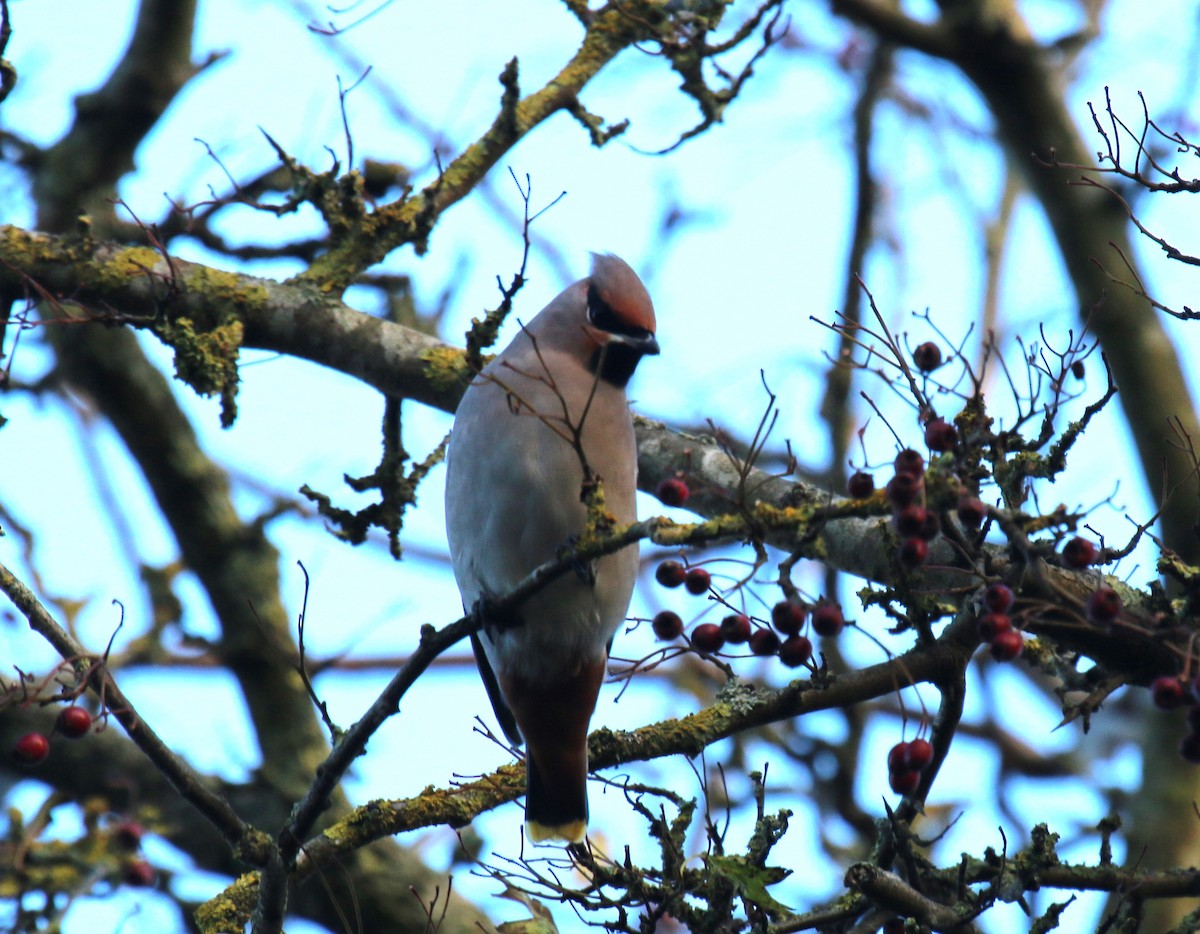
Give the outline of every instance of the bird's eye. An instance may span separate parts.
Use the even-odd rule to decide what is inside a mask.
[[[644,328],[629,324],[613,308],[610,304],[603,299],[594,285],[589,285],[587,300],[587,316],[588,322],[597,328],[609,333],[639,338],[644,338],[650,335],[649,331]]]

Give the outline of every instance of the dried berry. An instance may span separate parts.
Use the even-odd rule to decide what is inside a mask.
[[[803,626],[807,613],[807,607],[803,604],[788,600],[778,601],[772,608],[771,613],[772,625],[781,633],[787,636],[796,635]]]
[[[679,478],[667,478],[659,483],[656,490],[656,496],[664,505],[675,507],[684,506],[690,495],[690,491],[685,481]]]
[[[1015,596],[1011,588],[1001,582],[994,582],[987,587],[983,596],[983,603],[988,610],[995,613],[1008,613],[1015,601]]]
[[[815,632],[824,637],[833,637],[838,635],[845,626],[845,620],[841,606],[835,603],[824,602],[817,604],[812,613],[812,625]]]
[[[1062,556],[1064,561],[1069,567],[1079,569],[1085,568],[1095,563],[1097,552],[1095,545],[1088,540],[1081,537],[1074,537],[1063,546]]]
[[[656,614],[652,621],[652,627],[655,634],[660,640],[667,641],[678,638],[683,632],[684,626],[682,619],[677,613],[669,610],[663,610]]]
[[[893,516],[893,522],[898,534],[903,537],[925,537],[920,535],[926,523],[929,513],[923,506],[913,503],[898,509]]]
[[[959,500],[956,509],[957,516],[965,528],[972,529],[979,529],[987,515],[987,509],[984,503],[974,496],[964,495]]]
[[[912,537],[904,540],[901,544],[898,551],[898,559],[901,565],[908,570],[912,570],[925,564],[928,557],[928,544],[924,539]]]
[[[85,709],[76,705],[71,705],[61,710],[56,719],[56,728],[59,733],[67,738],[76,739],[88,734],[93,722],[91,714]]]
[[[122,820],[112,828],[112,838],[115,844],[122,849],[129,850],[137,850],[146,831],[140,823],[130,820]]]
[[[913,770],[904,770],[889,773],[889,785],[894,792],[901,795],[908,795],[913,793],[919,785],[921,772]]]
[[[666,560],[659,564],[655,572],[655,577],[658,583],[664,587],[673,588],[681,586],[686,578],[686,570],[680,562],[672,560]]]
[[[1122,604],[1120,597],[1112,588],[1103,584],[1089,595],[1086,605],[1088,618],[1092,621],[1101,624],[1111,623],[1120,615]]]
[[[685,578],[685,589],[690,593],[694,595],[699,595],[707,592],[711,584],[711,577],[708,571],[700,567],[692,567],[687,570]]]
[[[1183,705],[1188,695],[1187,688],[1179,678],[1172,676],[1163,676],[1156,679],[1150,687],[1151,694],[1154,704],[1158,707],[1165,710],[1175,709]]]
[[[857,499],[864,499],[868,497],[873,493],[875,488],[873,476],[861,470],[857,471],[848,478],[847,485],[848,492],[851,497]]]
[[[749,646],[754,655],[769,656],[777,654],[781,643],[778,635],[770,629],[762,628],[753,632],[749,640]]]
[[[932,341],[928,341],[917,346],[913,352],[913,362],[921,372],[928,373],[938,368],[943,362],[940,347]]]
[[[19,738],[12,749],[12,757],[18,764],[31,767],[39,765],[49,756],[50,746],[48,738],[40,732],[30,732]]]
[[[906,474],[920,478],[924,476],[924,459],[921,454],[911,448],[906,448],[898,453],[894,461],[894,470],[897,475]]]
[[[933,755],[933,747],[926,739],[918,738],[908,742],[905,757],[905,765],[909,770],[924,771],[932,761]]]
[[[923,482],[920,476],[907,473],[897,473],[888,483],[885,489],[885,494],[889,502],[897,509],[905,507],[915,502],[919,498]]]
[[[122,877],[124,882],[129,885],[139,887],[147,887],[153,884],[155,879],[155,872],[153,868],[147,861],[140,859],[134,859],[125,864],[122,870]]]
[[[990,652],[997,661],[1011,661],[1020,655],[1023,649],[1023,639],[1021,633],[1014,629],[998,633],[990,643]]]
[[[778,650],[780,660],[789,667],[798,667],[806,663],[812,657],[812,643],[807,637],[800,635],[794,635],[783,641]]]
[[[714,623],[702,623],[693,629],[691,635],[691,643],[696,649],[710,654],[717,652],[723,647],[725,640],[719,625]]]
[[[1000,633],[1010,631],[1014,628],[1011,619],[1006,613],[989,613],[979,618],[977,625],[978,636],[982,641],[991,643]]]
[[[726,641],[732,644],[742,644],[747,642],[751,636],[752,628],[749,618],[742,614],[732,614],[724,618],[720,625],[721,631]]]
[[[958,440],[957,430],[953,424],[941,418],[932,419],[926,424],[924,435],[926,444],[932,451],[945,452],[953,450]]]

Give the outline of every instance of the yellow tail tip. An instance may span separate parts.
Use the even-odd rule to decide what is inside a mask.
[[[587,822],[583,820],[575,820],[563,824],[549,825],[534,821],[526,821],[526,833],[528,838],[535,843],[558,841],[570,844],[582,844],[586,839]]]

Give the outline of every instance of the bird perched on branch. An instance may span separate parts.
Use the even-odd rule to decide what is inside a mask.
[[[600,481],[604,508],[619,525],[635,521],[637,453],[625,388],[642,356],[659,353],[652,300],[634,271],[617,256],[595,254],[591,276],[569,286],[527,324],[469,386],[458,408],[447,452],[446,514],[451,559],[464,604],[482,616],[483,627],[472,639],[476,660],[498,720],[510,742],[527,744],[526,830],[532,841],[583,842],[587,825],[587,736],[614,634],[625,618],[638,569],[637,544],[586,564],[579,563],[508,613],[497,613],[493,605],[533,570],[565,554],[589,522],[583,495]]]

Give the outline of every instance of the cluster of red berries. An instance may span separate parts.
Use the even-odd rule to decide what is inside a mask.
[[[995,582],[987,586],[983,596],[983,607],[985,611],[976,624],[980,639],[989,645],[992,656],[998,661],[1011,661],[1020,655],[1023,649],[1023,638],[1020,632],[1014,627],[1009,613],[1016,599],[1012,589],[1002,582]]]
[[[40,732],[34,731],[26,734],[19,738],[12,749],[12,758],[17,764],[28,767],[36,767],[45,761],[50,753],[50,738]],[[93,721],[91,714],[85,709],[76,705],[72,705],[62,709],[57,717],[54,732],[70,739],[79,739],[90,731]]]
[[[901,741],[892,747],[888,755],[889,785],[894,792],[901,795],[907,795],[915,791],[920,781],[921,775],[933,760],[933,747],[927,740],[917,738],[910,741]]]
[[[682,586],[690,593],[694,595],[701,595],[707,592],[711,585],[711,574],[701,566],[686,567],[678,561],[667,560],[660,563],[656,569],[655,576],[658,583],[667,588],[676,588]]]
[[[845,619],[839,604],[823,601],[811,608],[798,600],[783,600],[772,606],[770,627],[742,613],[733,613],[724,617],[720,623],[700,623],[692,629],[689,639],[695,649],[710,654],[718,652],[727,645],[747,645],[752,654],[762,656],[778,656],[786,666],[797,667],[806,664],[813,655],[812,641],[801,632],[809,621],[815,634],[826,637],[837,636],[845,626]],[[679,561],[667,560],[659,564],[654,575],[659,584],[669,588],[682,587],[696,595],[705,593],[711,585],[711,575],[698,565],[686,569]],[[652,620],[653,631],[660,640],[669,641],[683,636],[685,625],[679,614],[671,610],[661,610]]]
[[[941,526],[937,515],[924,506],[924,458],[913,449],[903,449],[894,460],[894,473],[886,488],[886,495],[893,508],[893,523],[901,539],[898,555],[899,562],[905,569],[912,570],[925,564],[928,557],[929,543],[941,534]]]
[[[924,565],[928,558],[929,543],[938,537],[942,529],[938,517],[924,506],[924,458],[913,449],[904,449],[895,458],[893,476],[885,488],[885,495],[893,508],[893,523],[901,539],[898,555],[899,563],[909,571]],[[932,419],[926,426],[926,444],[934,451],[952,450],[957,442],[957,432],[954,426],[940,419]],[[966,529],[979,529],[987,515],[986,506],[976,497],[964,492],[957,505],[957,516]],[[865,499],[873,494],[875,488],[873,476],[860,469],[848,478],[848,494],[855,499]]]

